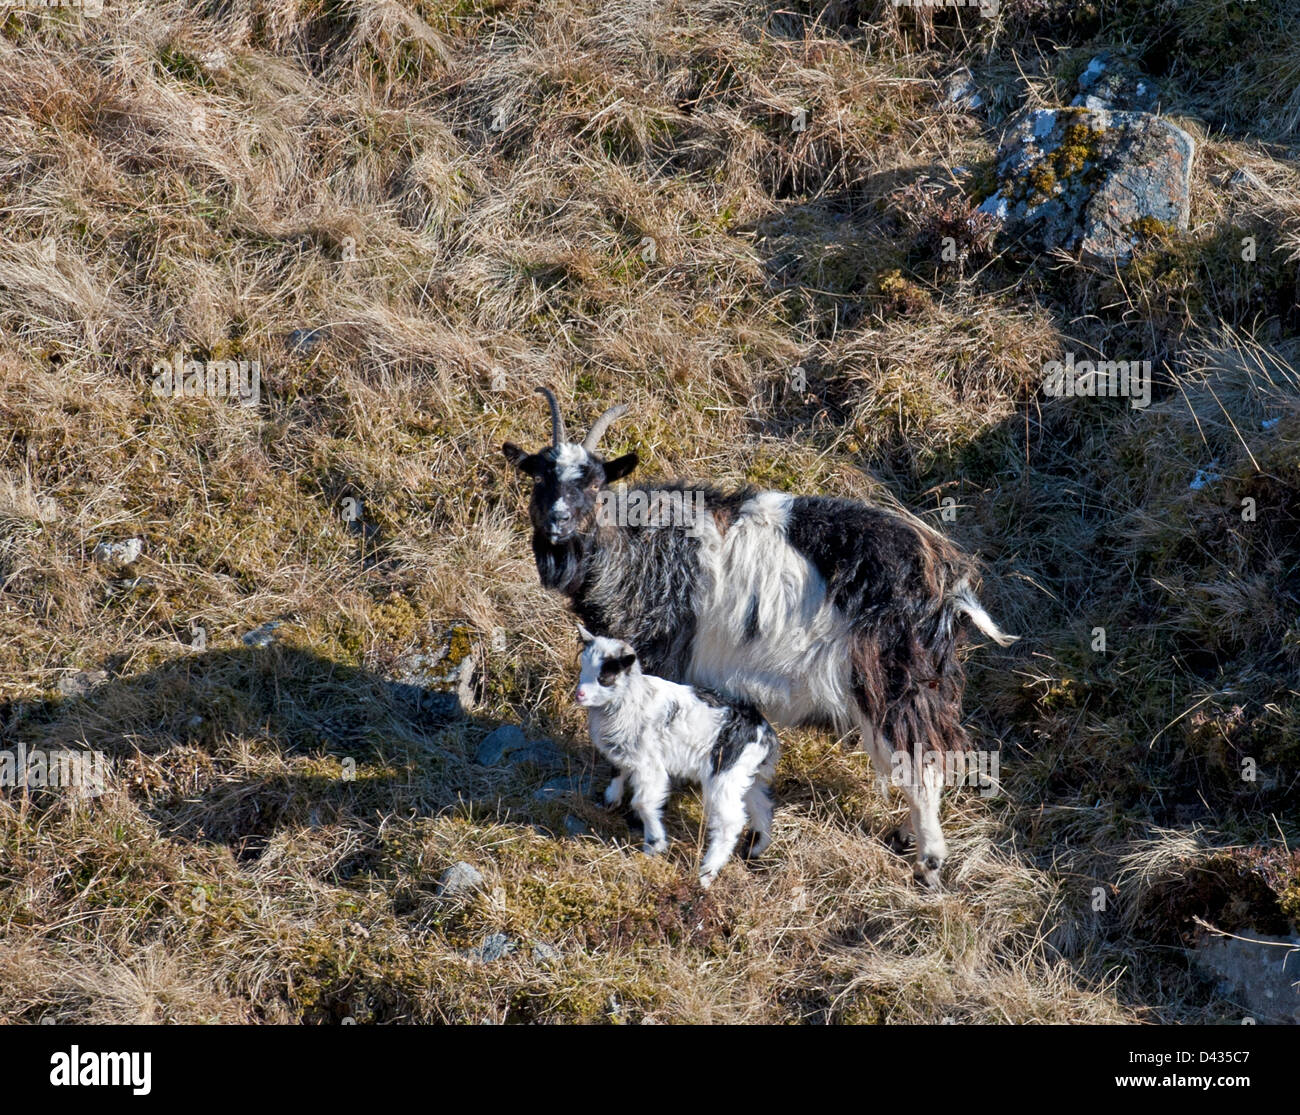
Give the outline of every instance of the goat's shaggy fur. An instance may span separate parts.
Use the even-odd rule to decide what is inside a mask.
[[[978,604],[974,564],[938,533],[893,511],[846,500],[747,490],[728,495],[705,487],[675,505],[702,509],[690,522],[655,519],[624,525],[598,513],[603,486],[630,473],[638,461],[633,453],[607,463],[595,454],[592,434],[582,445],[567,442],[553,395],[544,391],[552,403],[553,445],[532,456],[507,443],[505,457],[536,481],[531,508],[534,554],[543,585],[565,593],[584,625],[634,645],[647,671],[752,702],[777,724],[823,723],[843,732],[857,726],[881,779],[890,778],[894,751],[906,753],[915,776],[902,780],[916,846],[914,872],[919,881],[935,886],[946,850],[937,815],[942,782],[921,755],[968,746],[960,715],[965,672],[956,650],[964,616],[1002,646],[1012,642]],[[642,489],[652,505],[687,489],[676,485]],[[612,410],[598,420],[593,435],[608,424]]]
[[[656,855],[668,847],[661,812],[673,778],[688,779],[702,786],[710,840],[700,870],[700,885],[708,887],[731,856],[748,819],[752,835],[745,854],[759,856],[770,842],[772,807],[768,789],[779,755],[779,738],[751,704],[726,701],[714,693],[643,673],[633,648],[624,641],[597,637],[580,628],[584,644],[576,701],[587,710],[591,741],[618,771],[604,794],[610,808],[622,802],[626,779],[633,786],[632,804],[644,825],[644,851]]]

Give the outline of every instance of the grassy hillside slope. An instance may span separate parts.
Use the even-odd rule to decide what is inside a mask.
[[[995,16],[858,3],[667,0],[110,0],[104,12],[0,10],[0,748],[98,748],[114,765],[103,796],[0,790],[0,1020],[21,1021],[1201,1022],[1241,1017],[1184,956],[1199,920],[1224,930],[1294,931],[1300,909],[1300,413],[1297,278],[1300,255],[1300,23],[1288,0],[1255,3],[1007,0]],[[576,427],[616,400],[632,406],[605,444],[641,455],[641,474],[900,501],[983,559],[986,606],[1020,643],[972,650],[966,714],[978,747],[1001,750],[1001,795],[949,794],[947,889],[923,894],[882,840],[903,809],[878,793],[865,760],[820,731],[786,733],[773,850],[758,864],[732,863],[706,896],[694,884],[700,801],[688,792],[670,806],[671,853],[650,861],[583,781],[602,776],[569,698],[577,647],[568,613],[539,589],[528,546],[525,487],[499,456],[503,440],[538,446],[548,430],[539,384],[553,384]],[[1198,140],[1191,230],[1157,229],[1124,271],[1003,249],[971,215],[1010,111],[1069,102],[1082,67],[1102,48],[1128,58],[1161,83],[1163,110]],[[1154,403],[1043,397],[1043,364],[1068,352],[1154,361]],[[174,357],[259,361],[261,402],[157,396],[153,362]],[[395,686],[440,652],[475,665],[473,712],[452,720]],[[556,742],[565,770],[475,762],[481,739],[503,722]],[[438,878],[461,860],[483,873],[479,892],[440,897]],[[144,555],[124,570],[94,560],[97,544],[141,537]],[[948,96],[958,68],[971,69],[984,106]],[[278,619],[270,646],[246,646],[241,636]],[[566,773],[579,792],[538,793]]]

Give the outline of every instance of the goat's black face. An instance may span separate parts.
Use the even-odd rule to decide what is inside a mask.
[[[634,453],[606,462],[579,445],[565,442],[529,455],[510,442],[502,447],[507,460],[534,481],[530,513],[534,531],[553,545],[560,545],[594,526],[601,488],[631,473],[639,461]]]

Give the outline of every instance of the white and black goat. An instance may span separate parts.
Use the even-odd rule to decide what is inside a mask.
[[[604,794],[608,808],[622,803],[626,781],[632,782],[632,805],[644,825],[644,851],[654,856],[668,847],[661,814],[673,777],[701,784],[710,840],[700,869],[700,884],[707,889],[731,856],[748,820],[751,837],[745,852],[748,858],[760,855],[771,841],[772,807],[768,788],[779,757],[779,739],[752,704],[725,700],[712,692],[643,673],[633,647],[621,640],[598,637],[578,626],[584,646],[575,701],[586,710],[592,743],[618,770]]]
[[[947,847],[938,821],[943,764],[926,761],[936,754],[968,746],[960,715],[965,673],[956,649],[965,617],[1001,646],[1012,643],[977,601],[974,564],[940,534],[891,510],[843,499],[669,485],[634,490],[620,506],[649,503],[691,509],[692,515],[610,516],[607,486],[629,474],[638,462],[634,453],[606,461],[595,452],[600,437],[627,406],[607,409],[580,444],[568,441],[558,403],[549,389],[541,388],[551,407],[552,445],[531,455],[509,442],[502,449],[508,461],[532,479],[532,546],[542,584],[565,594],[587,628],[634,645],[647,672],[751,702],[774,724],[823,723],[841,732],[857,727],[880,777],[900,786],[908,801],[911,819],[900,835],[915,840],[914,876],[925,885],[937,885]]]

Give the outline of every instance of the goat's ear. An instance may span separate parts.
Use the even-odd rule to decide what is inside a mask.
[[[595,636],[591,633],[583,626],[580,623],[577,628],[580,638],[584,646],[589,645],[595,640]]]
[[[513,443],[506,442],[501,449],[508,462],[527,475],[536,478],[537,456],[528,454]]]
[[[635,653],[631,653],[619,657],[613,660],[613,664],[618,673],[628,672],[637,660]]]
[[[612,483],[629,475],[639,463],[639,459],[636,453],[630,453],[623,456],[604,463],[603,467],[607,483]]]

